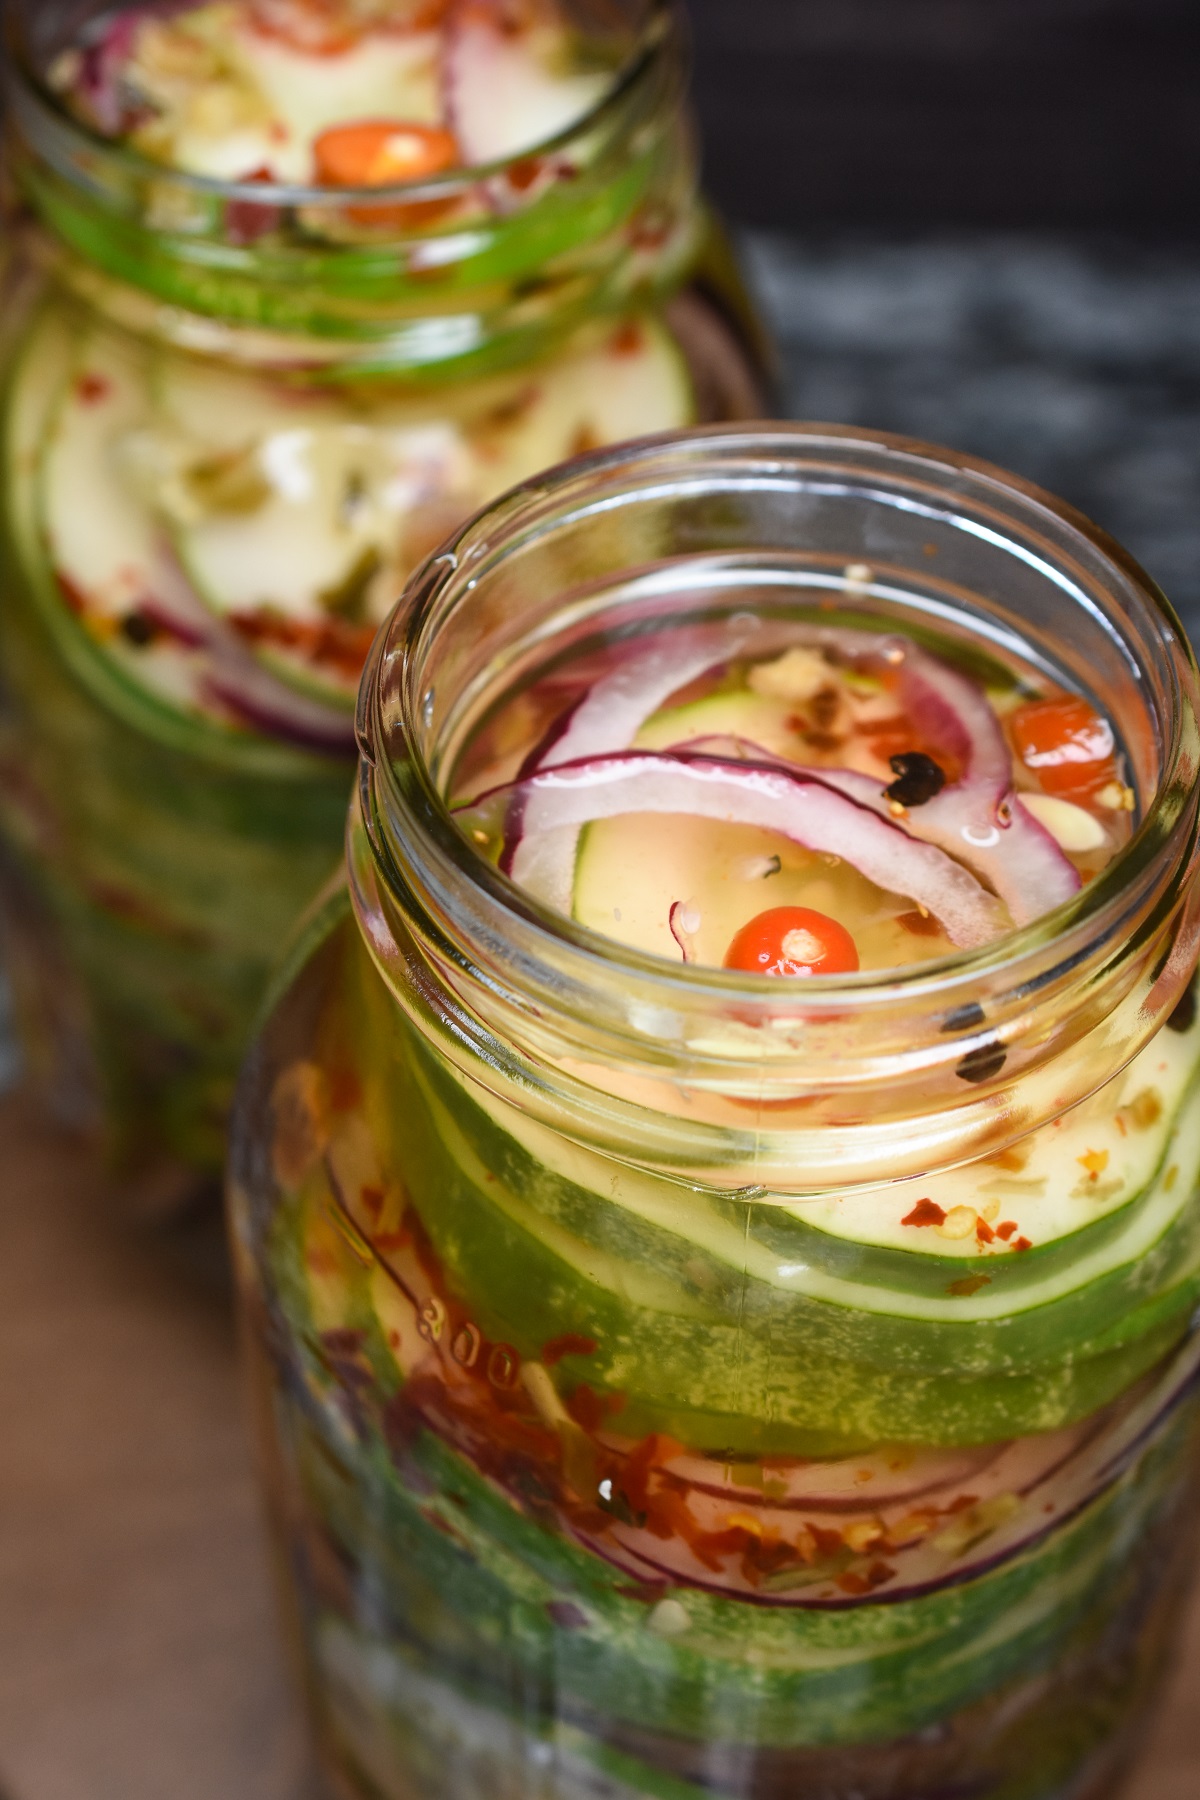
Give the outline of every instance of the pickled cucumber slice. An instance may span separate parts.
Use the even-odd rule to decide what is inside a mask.
[[[440,29],[349,29],[344,41],[315,46],[305,42],[304,19],[289,21],[287,7],[277,7],[274,22],[247,17],[247,9],[202,3],[161,18],[153,7],[127,14],[113,28],[114,39],[128,21],[136,25],[118,59],[121,90],[131,98],[129,116],[143,115],[130,134],[132,144],[172,166],[209,179],[238,180],[263,170],[279,181],[303,184],[313,180],[312,143],[327,128],[356,121],[382,119],[420,125],[451,123],[460,137],[464,164],[503,160],[552,139],[599,102],[616,70],[578,67],[570,34],[559,20],[545,19],[503,32],[482,9],[462,8]]]
[[[44,445],[39,472],[39,510],[46,551],[61,588],[63,600],[118,664],[135,673],[140,684],[183,711],[204,710],[198,686],[208,662],[203,656],[204,616],[199,611],[195,644],[188,645],[186,618],[196,608],[165,553],[161,530],[126,478],[122,463],[122,442],[145,418],[150,404],[146,378],[138,357],[115,338],[99,332],[87,336],[66,374],[60,400]],[[179,633],[161,632],[147,643],[125,636],[125,622],[160,607],[181,620]]]
[[[957,1289],[961,1263],[846,1245],[773,1209],[708,1202],[702,1192],[651,1180],[567,1146],[548,1156],[542,1131],[530,1150],[462,1095],[435,1096],[427,1074],[404,1115],[410,1190],[456,1291],[469,1296],[483,1329],[531,1356],[563,1332],[582,1333],[598,1346],[575,1376],[624,1396],[623,1431],[664,1430],[695,1447],[824,1455],[874,1441],[967,1445],[1057,1428],[1103,1405],[1155,1362],[1183,1332],[1200,1288],[1200,1222],[1190,1201],[1200,1163],[1200,1120],[1185,1106],[1167,1172],[1111,1224],[1093,1227],[1075,1258],[1049,1250],[979,1264],[1010,1278]]]
[[[659,321],[645,315],[620,325],[595,347],[569,353],[533,372],[513,401],[511,417],[503,401],[480,418],[475,437],[482,467],[481,502],[518,483],[527,481],[567,457],[649,435],[686,428],[697,421],[696,397],[687,364],[677,341]]]
[[[1028,1555],[1004,1563],[978,1580],[912,1601],[833,1612],[753,1606],[693,1589],[675,1591],[687,1628],[669,1639],[651,1625],[653,1597],[641,1598],[602,1560],[546,1530],[496,1494],[465,1461],[427,1435],[416,1450],[423,1485],[411,1492],[381,1450],[363,1461],[361,1488],[373,1496],[374,1509],[355,1507],[350,1489],[311,1440],[303,1440],[305,1484],[330,1536],[381,1570],[393,1616],[422,1622],[416,1642],[462,1676],[481,1678],[502,1695],[516,1688],[514,1657],[539,1668],[552,1659],[557,1681],[583,1720],[625,1719],[681,1737],[711,1733],[716,1694],[729,1740],[744,1736],[765,1747],[876,1743],[917,1732],[952,1709],[997,1693],[1007,1680],[1030,1680],[1060,1657],[1098,1602],[1119,1605],[1128,1542],[1160,1525],[1183,1460],[1179,1432],[1139,1460],[1110,1493]],[[404,1649],[375,1647],[374,1680],[386,1682],[394,1658],[402,1668],[415,1651],[407,1633]],[[578,1628],[567,1633],[553,1623],[553,1604],[569,1598],[580,1613]],[[429,1490],[460,1496],[456,1506],[430,1508]]]
[[[209,382],[207,369],[173,357],[156,375],[162,463],[170,471],[159,487],[159,503],[183,566],[204,603],[243,632],[257,654],[280,676],[322,698],[352,704],[366,648],[414,565],[460,520],[495,495],[577,450],[691,423],[694,397],[675,341],[656,322],[636,320],[591,349],[564,356],[523,378],[439,392],[435,402],[375,393],[352,400],[292,391],[225,372]]]
[[[283,36],[257,28],[245,11],[223,5],[198,5],[164,18],[147,8],[126,52],[120,74],[124,90],[151,115],[133,127],[131,142],[153,156],[193,175],[231,182],[265,171],[278,181],[305,184],[313,179],[313,140],[329,126],[350,120],[383,117],[433,125],[442,115],[441,33],[435,31],[373,32],[326,55],[291,43]]]
[[[1024,1553],[1001,1561],[978,1578],[914,1598],[838,1611],[761,1607],[689,1587],[674,1590],[682,1615],[679,1632],[661,1636],[652,1624],[653,1594],[639,1598],[620,1571],[526,1513],[430,1431],[408,1440],[400,1468],[377,1439],[351,1436],[332,1389],[316,1423],[309,1405],[295,1404],[290,1437],[300,1459],[305,1495],[327,1534],[381,1571],[394,1616],[422,1622],[408,1649],[445,1650],[459,1675],[504,1683],[504,1646],[554,1644],[557,1677],[590,1708],[684,1735],[711,1725],[712,1693],[736,1696],[736,1715],[744,1728],[751,1707],[755,1741],[783,1746],[886,1738],[917,1730],[949,1702],[964,1704],[1058,1652],[1098,1593],[1111,1599],[1131,1533],[1152,1528],[1177,1478],[1185,1439],[1178,1426],[1079,1516]],[[329,1386],[329,1370],[301,1347],[311,1321],[288,1273],[290,1334],[318,1399]],[[572,1601],[574,1629],[564,1634],[555,1619],[554,1602]],[[338,1469],[345,1456],[355,1464],[358,1481],[347,1481]],[[381,1640],[374,1652],[386,1666],[395,1652]]]
[[[282,143],[279,129],[267,129],[262,160],[282,180],[303,183],[312,180],[312,143],[330,126],[356,120],[391,119],[430,126],[440,123],[443,111],[441,33],[434,31],[376,32],[334,55],[310,54],[239,21],[231,37],[235,62],[266,100],[274,123],[288,134]],[[221,159],[220,139],[210,136],[205,140],[190,136],[179,141],[179,152]],[[254,164],[244,162],[238,172],[209,167],[197,172],[219,175],[245,174]]]

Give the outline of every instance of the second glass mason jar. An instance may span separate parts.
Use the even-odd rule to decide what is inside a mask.
[[[1200,1346],[1200,1033],[1190,989],[1196,955],[1197,670],[1169,607],[1112,543],[1053,501],[982,465],[859,432],[786,428],[756,436],[714,432],[591,458],[499,503],[425,567],[377,645],[359,705],[360,783],[349,835],[350,892],[315,919],[248,1068],[236,1123],[231,1182],[234,1240],[271,1505],[297,1649],[325,1766],[346,1800],[785,1800],[1101,1800],[1127,1768],[1169,1649],[1192,1555]],[[1125,846],[1061,905],[980,947],[857,975],[771,981],[619,944],[512,884],[448,808],[482,734],[492,763],[537,767],[600,678],[627,731],[675,685],[695,716],[695,671],[733,657],[785,640],[842,646],[848,628],[888,632],[884,646],[950,641],[959,668],[995,685],[1015,659],[1110,720],[1135,810]]]
[[[578,450],[698,420],[749,417],[762,410],[762,365],[753,317],[696,189],[678,18],[669,4],[354,6],[350,0],[236,0],[236,5],[111,8],[32,4],[11,7],[9,162],[24,213],[13,221],[3,416],[0,780],[3,915],[28,1058],[61,1109],[102,1133],[115,1157],[152,1187],[178,1167],[216,1168],[232,1082],[250,1020],[282,940],[336,862],[354,753],[353,701],[370,638],[411,570],[450,527],[503,488]],[[335,116],[341,90],[420,52],[423,105],[452,104],[460,145],[492,146],[486,166],[450,167],[414,183],[308,187],[258,168],[231,182],[175,164],[136,87],[168,99],[199,68],[188,120],[246,103],[247,66],[287,114]],[[511,80],[523,39],[561,26],[581,48],[589,103],[551,141],[500,154],[515,127],[501,110],[472,136],[463,109],[486,108],[491,84]],[[240,87],[204,74],[237,50]],[[201,145],[220,164],[241,139]],[[550,73],[542,101],[563,114]]]

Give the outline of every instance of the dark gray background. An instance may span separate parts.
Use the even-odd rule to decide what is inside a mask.
[[[760,224],[1078,226],[1171,232],[1194,230],[1200,139],[1200,10],[1197,0],[688,0],[696,42],[697,91],[711,153],[711,183],[721,202],[746,221]]]
[[[784,408],[798,417],[873,425],[953,445],[1013,468],[1064,496],[1127,542],[1200,634],[1200,241],[1196,195],[1200,165],[1200,0],[690,0],[708,187],[739,229],[784,354]]]

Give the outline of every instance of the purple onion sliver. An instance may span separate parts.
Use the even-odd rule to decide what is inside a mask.
[[[525,800],[522,835],[510,848],[507,871],[516,883],[570,914],[575,863],[573,831],[596,820],[632,813],[680,814],[774,830],[811,850],[843,858],[883,889],[905,895],[939,917],[952,941],[964,948],[977,948],[994,940],[1005,927],[996,903],[971,873],[933,846],[919,843],[893,824],[819,782],[804,779],[778,767],[689,755],[625,752],[549,767],[522,783],[509,784],[459,812],[460,822],[511,821],[513,800]],[[538,827],[529,826],[535,809]]]
[[[216,670],[204,678],[203,687],[207,694],[255,731],[319,754],[353,757],[355,753],[354,720],[308,702],[298,695],[292,698],[282,686],[268,688],[249,679],[240,679],[229,670]]]

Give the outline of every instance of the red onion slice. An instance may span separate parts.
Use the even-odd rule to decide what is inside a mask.
[[[551,739],[543,744],[521,774],[525,778],[550,767],[626,750],[646,722],[678,692],[738,655],[746,636],[728,624],[713,630],[679,631],[659,636],[604,676],[586,692]],[[580,828],[562,828],[552,801],[546,809],[537,795],[524,795],[522,818],[513,822],[526,833],[558,830],[558,853],[564,865],[574,865]]]
[[[897,676],[904,709],[917,718],[930,737],[964,766],[963,784],[986,787],[1005,793],[1011,785],[1011,758],[1002,728],[982,689],[975,681],[899,634],[879,635],[829,629],[818,634],[815,647],[833,649],[849,661],[875,660],[883,663]]]
[[[900,637],[860,637],[850,632],[828,632],[821,639],[845,656],[879,658],[897,670],[904,706],[929,735],[965,763],[965,775],[927,803],[909,810],[903,822],[912,835],[966,861],[986,878],[1006,904],[1016,926],[1026,925],[1072,898],[1081,889],[1081,877],[1050,833],[1021,806],[1013,788],[1011,755],[1003,730],[979,684]],[[876,784],[847,772],[820,771],[819,776],[859,802],[886,814],[889,804]]]
[[[720,1469],[686,1453],[664,1464],[659,1479],[687,1507],[701,1550],[706,1534],[718,1541],[733,1517],[752,1518],[765,1541],[796,1542],[798,1523],[819,1529],[851,1545],[858,1541],[862,1561],[876,1564],[876,1577],[867,1591],[848,1591],[829,1570],[797,1568],[795,1587],[749,1578],[736,1551],[702,1558],[680,1532],[666,1539],[616,1516],[604,1533],[576,1533],[597,1553],[642,1579],[648,1571],[660,1579],[765,1605],[835,1609],[907,1599],[977,1577],[1032,1547],[1076,1516],[1127,1469],[1196,1378],[1200,1340],[1193,1337],[1178,1356],[1097,1417],[1050,1434],[1026,1437],[975,1452],[961,1452],[964,1464],[956,1472],[945,1452],[920,1454],[911,1472],[912,1492],[892,1491],[856,1480],[861,1460],[799,1468],[787,1479],[788,1498],[766,1501],[761,1491],[731,1490]]]
[[[480,167],[531,153],[558,137],[584,117],[601,95],[577,78],[559,76],[543,68],[537,53],[536,30],[518,22],[509,31],[499,9],[480,0],[457,0],[443,31],[443,99],[446,121],[457,137],[466,167]]]
[[[353,720],[348,713],[308,697],[270,673],[247,651],[230,627],[198,598],[171,551],[164,544],[150,574],[154,585],[138,600],[138,611],[194,658],[195,693],[201,704],[214,704],[249,730],[318,754],[351,757],[355,748]]]
[[[683,902],[676,902],[671,905],[669,912],[669,927],[672,935],[681,952],[682,959],[685,964],[694,962],[696,958],[692,934],[687,927],[687,908]]]
[[[570,916],[575,862],[573,833],[585,824],[623,814],[656,813],[695,816],[775,831],[810,850],[843,858],[882,889],[906,895],[938,918],[954,944],[975,949],[994,940],[1007,926],[998,904],[971,873],[933,846],[924,844],[822,783],[792,774],[777,766],[647,752],[625,752],[546,768],[524,781],[500,788],[455,811],[466,828],[508,832],[501,867],[520,886]],[[535,809],[538,828],[529,826]]]
[[[130,128],[133,118],[131,99],[124,87],[125,72],[136,50],[138,36],[144,23],[154,20],[168,20],[188,10],[189,0],[150,0],[147,4],[128,8],[108,17],[93,37],[83,45],[78,89],[99,129],[104,135],[115,138]]]
[[[946,788],[934,801],[908,809],[899,819],[893,814],[881,780],[858,771],[792,763],[750,740],[728,736],[700,736],[670,748],[674,754],[701,754],[768,765],[826,785],[880,816],[900,823],[909,836],[943,849],[949,855],[968,863],[987,880],[1006,905],[1016,927],[1028,924],[1072,898],[1081,888],[1081,876],[1051,834],[1025,808],[1014,791],[994,807],[995,822],[981,824],[980,795],[967,783]]]
[[[716,632],[674,633],[654,641],[651,646],[622,664],[594,685],[575,708],[566,727],[537,762],[539,770],[627,749],[648,720],[676,693],[740,653],[746,637],[729,628]]]
[[[1074,897],[1082,886],[1082,877],[1050,833],[1024,808],[1015,792],[1002,798],[993,820],[982,822],[976,795],[965,785],[944,790],[934,801],[909,811],[904,822],[913,835],[967,860],[986,879],[1005,902],[1017,927],[1028,924]]]

